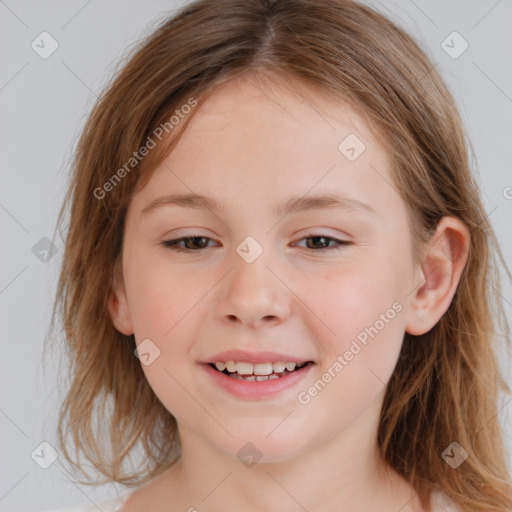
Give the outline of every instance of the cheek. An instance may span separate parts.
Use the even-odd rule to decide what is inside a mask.
[[[326,333],[330,332],[330,336],[325,336],[326,340],[331,340],[335,345],[347,337],[353,337],[366,327],[372,325],[396,302],[400,302],[402,294],[402,287],[391,269],[381,262],[373,266],[365,264],[346,264],[304,281],[301,296],[306,298],[305,302],[318,317],[324,321]]]
[[[147,348],[150,355],[150,364],[144,364],[145,360],[141,356],[141,365],[148,382],[158,398],[178,419],[184,418],[191,406],[190,399],[180,384],[193,381],[193,370],[186,363],[196,335],[200,317],[206,315],[205,306],[201,300],[208,289],[204,277],[194,274],[180,272],[178,268],[170,266],[168,262],[160,263],[154,260],[149,264],[145,264],[146,259],[139,257],[130,261],[131,266],[126,265],[126,287],[129,292],[130,306],[135,337],[137,344]],[[183,372],[190,372],[186,377]]]
[[[130,301],[130,307],[136,340],[153,337],[165,343],[170,333],[183,317],[193,312],[194,305],[198,303],[204,290],[198,275],[187,273],[185,278],[179,267],[171,265],[164,259],[146,256],[142,252],[132,259],[131,264],[126,270],[126,277]]]
[[[403,310],[398,287],[389,276],[369,271],[367,265],[364,269],[352,264],[341,272],[322,281],[323,294],[317,288],[314,294],[311,289],[305,297],[316,297],[315,301],[308,304],[329,327],[315,320],[315,335],[322,358],[318,371],[302,390],[302,394],[298,399],[312,427],[325,429],[326,424],[333,435],[340,427],[350,424],[361,415],[382,395],[396,365],[402,342],[404,329]]]
[[[355,394],[364,393],[364,389],[379,388],[389,379],[396,363],[402,343],[405,328],[402,299],[404,286],[401,282],[393,262],[381,257],[373,263],[365,261],[339,266],[335,272],[327,272],[319,279],[305,283],[301,296],[308,297],[307,304],[316,315],[311,315],[310,328],[314,330],[323,358],[321,364],[324,372],[330,370],[336,375],[335,381]],[[335,364],[340,355],[343,359],[341,366]]]
[[[178,320],[177,316],[179,315],[183,301],[183,297],[180,298],[173,288],[165,288],[165,283],[161,282],[153,283],[149,280],[137,288],[137,295],[131,306],[132,317],[135,335],[137,340],[145,338],[149,338],[162,341],[166,338],[166,334]]]

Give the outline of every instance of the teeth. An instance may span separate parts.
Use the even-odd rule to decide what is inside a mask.
[[[215,367],[221,372],[227,370],[230,374],[234,374],[238,376],[249,376],[266,377],[261,379],[258,378],[254,379],[246,378],[243,380],[267,380],[271,378],[279,378],[279,376],[274,374],[283,374],[285,371],[290,372],[303,367],[305,363],[299,364],[292,362],[259,363],[255,364],[244,362],[227,361],[225,362],[220,361],[215,363]]]
[[[252,363],[241,362],[237,362],[236,365],[236,370],[238,374],[243,375],[249,375],[253,374],[254,366]]]
[[[258,381],[263,381],[277,379],[279,378],[279,376],[275,374],[270,374],[272,375],[265,376],[261,376],[259,375],[255,377],[255,380]],[[249,380],[247,377],[245,380]]]
[[[286,367],[285,363],[281,362],[277,362],[272,365],[274,373],[282,373],[286,368]]]
[[[273,373],[274,369],[273,370],[273,365],[270,363],[265,363],[261,364],[255,364],[254,367],[253,373],[256,375],[263,376],[267,376]]]
[[[225,364],[227,370],[231,373],[236,371],[236,363],[232,361],[227,361]]]

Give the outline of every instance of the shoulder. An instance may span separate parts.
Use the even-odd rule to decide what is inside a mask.
[[[459,512],[459,510],[452,501],[447,498],[444,494],[438,491],[432,494],[432,512]]]
[[[118,497],[105,500],[87,505],[76,506],[72,507],[55,509],[42,511],[43,512],[98,512],[99,509],[103,512],[119,512],[133,491],[131,491],[122,495]]]

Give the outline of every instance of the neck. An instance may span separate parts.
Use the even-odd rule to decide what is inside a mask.
[[[411,501],[415,494],[411,487],[394,472],[389,469],[381,458],[376,443],[378,414],[373,422],[368,421],[367,415],[373,413],[369,409],[349,428],[286,461],[255,464],[249,468],[239,460],[221,451],[184,425],[180,425],[180,436],[182,440],[182,457],[179,463],[169,470],[173,475],[167,480],[174,483],[169,488],[169,502],[175,506],[179,504],[183,510],[198,510],[212,512],[234,510],[254,511],[269,510],[279,510],[283,512],[303,510],[311,512],[321,510],[368,510],[412,512],[420,509]],[[246,444],[241,440],[240,446]]]

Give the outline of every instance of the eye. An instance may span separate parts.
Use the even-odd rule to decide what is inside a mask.
[[[207,247],[209,239],[208,237],[196,236],[189,237],[183,237],[178,239],[170,240],[166,240],[162,242],[163,246],[175,251],[180,252],[196,252]]]
[[[192,236],[164,241],[160,243],[165,247],[178,252],[198,252],[204,249],[208,248],[208,243],[213,240],[207,237],[199,236]],[[343,245],[351,245],[351,242],[330,237],[320,234],[308,234],[307,236],[301,239],[306,241],[306,249],[310,249],[315,251],[322,250],[337,250]]]
[[[318,251],[319,250],[335,250],[339,249],[343,245],[349,245],[352,243],[345,240],[341,240],[331,237],[326,236],[321,234],[317,234],[311,233],[300,240],[306,240],[306,248]],[[334,245],[329,246],[330,243],[334,243]]]

